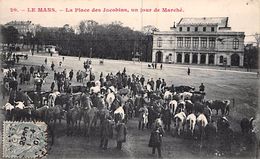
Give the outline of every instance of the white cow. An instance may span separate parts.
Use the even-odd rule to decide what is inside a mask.
[[[176,113],[177,108],[178,104],[176,100],[173,100],[169,102],[169,107],[171,114],[175,115]]]
[[[101,90],[101,85],[100,81],[95,81],[95,86],[90,88],[90,92],[95,93],[99,93]]]
[[[106,101],[108,105],[108,110],[110,110],[112,104],[115,99],[115,94],[112,92],[108,94],[106,98]]]
[[[166,91],[164,94],[164,100],[171,100],[173,96],[173,93],[169,91]]]
[[[181,132],[181,129],[183,132],[184,128],[184,127],[186,119],[186,114],[183,112],[181,112],[179,113],[174,116],[176,127],[178,134],[179,136]]]
[[[54,107],[55,105],[55,101],[58,95],[59,97],[60,93],[61,92],[55,91],[57,92],[50,93],[48,97],[48,103],[49,107]]]
[[[198,127],[202,127],[205,128],[208,123],[207,119],[205,115],[201,113],[197,118],[197,124],[200,126]]]
[[[179,93],[179,98],[182,100],[190,100],[193,94],[189,92],[182,92],[184,93]]]
[[[125,116],[125,114],[124,110],[122,106],[118,107],[114,112],[114,115],[119,114],[120,115],[122,120],[124,120]]]
[[[8,103],[7,103],[1,108],[6,111],[10,111],[15,108],[12,104]]]
[[[8,73],[11,73],[16,71],[16,69],[15,68],[11,68],[7,69],[2,68],[1,70],[3,74],[3,76],[7,76]]]
[[[25,108],[24,102],[19,101],[14,103],[16,104],[15,108],[17,108],[21,109],[21,110]]]
[[[192,136],[193,136],[195,128],[196,121],[196,117],[193,113],[188,115],[186,120],[187,122],[187,130],[190,130],[192,134]]]

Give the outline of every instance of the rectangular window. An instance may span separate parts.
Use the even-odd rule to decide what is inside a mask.
[[[159,37],[157,43],[157,47],[161,47],[162,45],[162,41],[161,37]]]
[[[186,48],[190,48],[191,42],[191,38],[189,37],[185,37],[185,44],[184,44]]]
[[[179,31],[181,32],[182,31],[182,27],[179,27]]]
[[[174,43],[173,42],[172,37],[170,37],[170,44]]]
[[[201,40],[201,48],[207,48],[207,38],[206,37],[202,37]]]
[[[198,48],[199,46],[199,38],[197,37],[193,37],[193,48]]]
[[[197,32],[198,31],[198,27],[195,27],[195,32]]]
[[[209,39],[209,48],[214,49],[215,48],[215,44],[216,38],[212,37],[210,38]]]
[[[187,27],[187,32],[189,32],[190,31],[190,27]]]
[[[239,40],[238,39],[234,39],[233,42],[233,49],[238,49],[239,47]]]
[[[206,31],[206,27],[203,27],[203,32],[205,32]]]
[[[211,32],[214,32],[215,30],[215,28],[213,27],[211,27]]]
[[[179,48],[183,47],[183,37],[177,37],[177,47],[181,47]]]

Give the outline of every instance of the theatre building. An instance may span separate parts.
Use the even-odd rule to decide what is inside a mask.
[[[154,32],[153,39],[153,44],[152,61],[159,63],[171,63],[194,64],[215,65],[238,66],[242,67],[244,58],[244,32],[237,32],[231,31],[231,27],[228,26],[228,17],[207,17],[205,18],[182,18],[177,24],[170,28],[172,31],[166,31]]]

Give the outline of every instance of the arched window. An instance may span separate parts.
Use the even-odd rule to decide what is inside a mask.
[[[223,63],[223,56],[220,56],[219,63]]]
[[[233,41],[233,49],[238,49],[239,47],[239,41],[236,37]]]
[[[160,36],[157,40],[157,46],[160,47],[162,46],[162,38]]]

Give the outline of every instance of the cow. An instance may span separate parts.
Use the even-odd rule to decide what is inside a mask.
[[[169,108],[173,116],[174,115],[176,114],[178,104],[176,100],[173,100],[169,102]]]
[[[31,112],[32,114],[31,110],[34,108],[31,106],[26,106],[25,107],[24,102],[18,101],[19,102],[15,102],[14,114],[16,122],[17,121],[26,120],[30,120],[31,118]]]
[[[54,107],[55,106],[55,102],[57,97],[60,96],[61,93],[57,91],[56,92],[50,93],[48,97],[48,103],[50,107]]]
[[[69,86],[68,91],[66,92],[76,93],[83,92],[87,92],[88,89],[87,86],[84,86],[79,85],[75,86]]]
[[[14,108],[15,108],[12,104],[8,103],[6,103],[2,108],[4,111],[5,109],[5,116],[6,120],[11,120],[12,122],[14,115]]]
[[[108,108],[110,111],[111,107],[111,106],[115,99],[115,94],[113,92],[109,93],[106,97],[106,103],[108,104]]]
[[[194,91],[195,89],[195,87],[187,86],[178,86],[174,87],[174,88],[177,93],[190,92]]]
[[[254,119],[252,116],[250,119],[246,118],[243,118],[240,123],[241,131],[243,135],[247,134],[253,129],[253,125],[252,124]]]
[[[120,119],[123,120],[125,119],[125,114],[124,110],[122,106],[119,107],[114,111],[115,121],[116,124]]]
[[[209,107],[209,108],[217,110],[216,111],[216,115],[218,115],[218,111],[221,110],[222,115],[227,115],[229,114],[230,106],[230,101],[228,100],[223,100],[225,101],[220,100],[216,100],[212,101],[214,100],[208,100],[210,101],[206,101],[206,105],[210,106]]]
[[[164,94],[163,98],[164,100],[168,100],[168,101],[172,99],[173,95],[173,93],[169,91],[166,91]]]
[[[175,122],[178,135],[179,135],[182,133],[180,132],[184,130],[184,126],[186,121],[186,114],[183,112],[179,112],[181,113],[176,114],[174,117]]]
[[[178,95],[181,100],[191,100],[191,98],[193,94],[189,92],[182,92],[184,93],[179,93]]]
[[[186,122],[187,120],[186,126],[187,124],[187,130],[190,131],[192,136],[194,135],[194,133],[196,122],[196,118],[195,114],[191,113],[193,114],[189,114],[187,117]]]
[[[199,128],[200,134],[201,139],[205,134],[205,130],[204,132],[206,125],[207,127],[208,121],[206,117],[202,112],[201,115],[200,113],[196,120],[196,122]]]
[[[201,93],[193,92],[193,95],[191,96],[191,100],[193,103],[198,102],[203,102],[204,101],[205,93]]]
[[[191,114],[194,110],[194,105],[191,100],[185,100],[185,106],[187,114]]]

